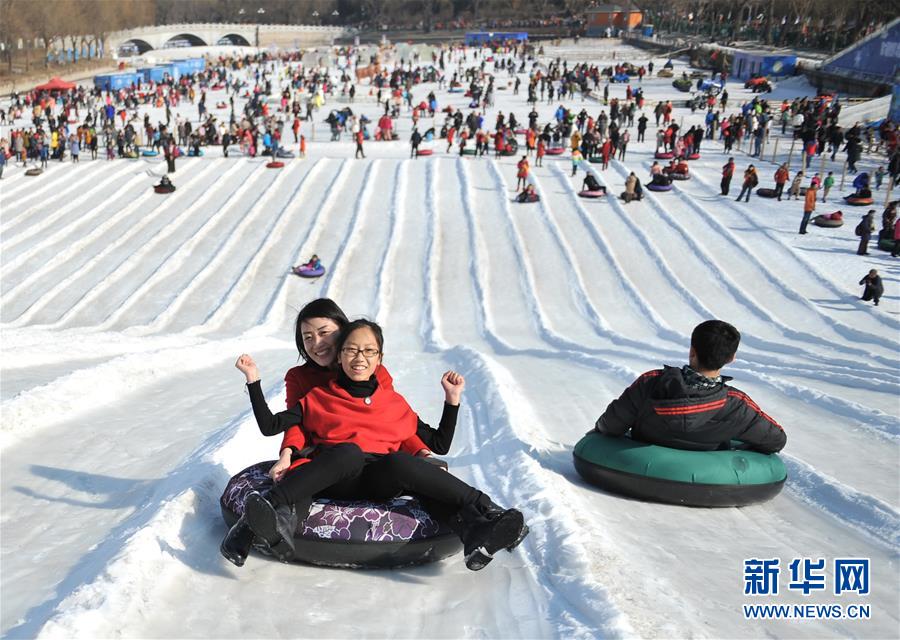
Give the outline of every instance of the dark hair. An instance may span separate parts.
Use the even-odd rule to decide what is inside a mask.
[[[728,323],[720,320],[708,320],[697,325],[694,329],[691,336],[691,346],[694,350],[698,365],[705,370],[719,370],[733,358],[740,342],[740,333],[735,327]]]
[[[309,361],[309,356],[304,348],[301,325],[305,321],[315,318],[325,318],[333,321],[337,324],[339,328],[343,328],[349,321],[347,317],[337,304],[333,300],[326,298],[319,298],[308,303],[299,311],[295,325],[295,341],[300,357],[305,361]]]
[[[376,323],[367,319],[361,318],[348,323],[342,327],[336,343],[336,348],[339,353],[352,332],[358,329],[365,328],[369,328],[373,333],[377,342],[379,351],[383,351],[383,346],[384,342],[382,328]]]

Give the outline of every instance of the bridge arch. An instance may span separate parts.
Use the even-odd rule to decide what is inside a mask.
[[[236,33],[229,33],[220,37],[216,43],[218,45],[228,45],[251,46],[251,42],[246,39],[243,35]]]
[[[118,45],[116,53],[121,57],[126,57],[134,55],[142,55],[154,48],[151,44],[144,40],[139,38],[133,38],[122,42]]]
[[[163,43],[162,48],[184,47],[207,46],[207,43],[199,37],[190,33],[181,33],[171,37]]]

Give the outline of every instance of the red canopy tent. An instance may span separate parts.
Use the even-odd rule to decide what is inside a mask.
[[[77,84],[65,81],[58,77],[53,77],[51,80],[44,84],[35,87],[35,91],[65,91],[77,88]]]

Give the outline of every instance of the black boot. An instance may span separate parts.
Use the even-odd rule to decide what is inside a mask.
[[[220,546],[220,552],[228,561],[239,567],[243,566],[251,548],[255,536],[247,521],[245,514],[231,528],[223,540]]]
[[[283,562],[288,562],[294,558],[294,535],[297,525],[297,516],[293,505],[274,505],[267,499],[270,494],[264,496],[257,492],[252,492],[247,497],[245,503],[245,515],[249,526],[255,535],[265,542],[279,560]]]
[[[465,508],[459,516],[463,526],[461,537],[464,545],[465,562],[468,569],[475,571],[482,569],[492,560],[495,553],[502,549],[512,551],[527,535],[530,529],[525,525],[522,513],[515,509],[502,510],[491,503],[493,507],[480,514],[478,508]]]

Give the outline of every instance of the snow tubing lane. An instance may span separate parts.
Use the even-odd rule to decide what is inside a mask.
[[[776,193],[775,189],[771,188],[759,188],[756,190],[756,194],[760,197],[767,198],[776,198]]]
[[[680,450],[635,441],[627,437],[609,437],[596,432],[589,432],[577,444],[573,452],[575,469],[584,479],[606,490],[642,500],[697,507],[726,507],[741,506],[769,500],[780,492],[786,479],[786,470],[779,456],[745,450],[699,451]]]
[[[563,154],[565,150],[565,148],[561,147],[559,148],[554,148],[546,149],[544,154],[554,156]]]
[[[824,217],[824,215],[817,215],[812,219],[812,223],[820,227],[835,228],[843,226],[843,220],[841,219],[836,220],[834,219]]]
[[[578,192],[578,195],[583,198],[594,199],[600,198],[606,196],[606,192],[603,190],[592,191],[588,190],[583,190]]]
[[[280,161],[271,161],[266,164],[267,169],[268,168],[282,168],[284,167],[284,163]]]
[[[429,156],[433,154],[433,150],[431,149],[417,149],[417,156]]]
[[[848,204],[855,206],[868,206],[874,204],[874,199],[870,197],[868,198],[864,198],[856,197],[851,195],[849,196],[844,196],[844,198]]]
[[[294,274],[304,278],[316,278],[324,275],[325,271],[325,267],[321,267],[314,269],[304,269],[302,268],[298,270],[297,269],[291,270]]]
[[[153,188],[156,193],[163,194],[168,194],[174,192],[177,188],[173,185],[167,185],[169,186],[161,185],[157,185],[153,187]]]
[[[457,554],[463,549],[459,538],[448,526],[432,517],[415,498],[401,497],[383,502],[318,499],[312,505],[306,518],[300,522],[294,538],[295,550],[294,561],[329,567],[368,569],[398,568],[434,562]],[[273,484],[267,473],[276,460],[251,465],[230,479],[220,499],[221,512],[228,527],[232,526],[243,513],[244,500],[251,491],[267,491]],[[271,555],[265,547],[254,545],[256,549],[267,555]]]
[[[662,185],[650,183],[646,185],[645,184],[645,188],[651,191],[659,192],[670,191],[672,188],[672,184]]]
[[[674,153],[670,152],[656,152],[654,157],[657,159],[670,159],[674,158]]]

